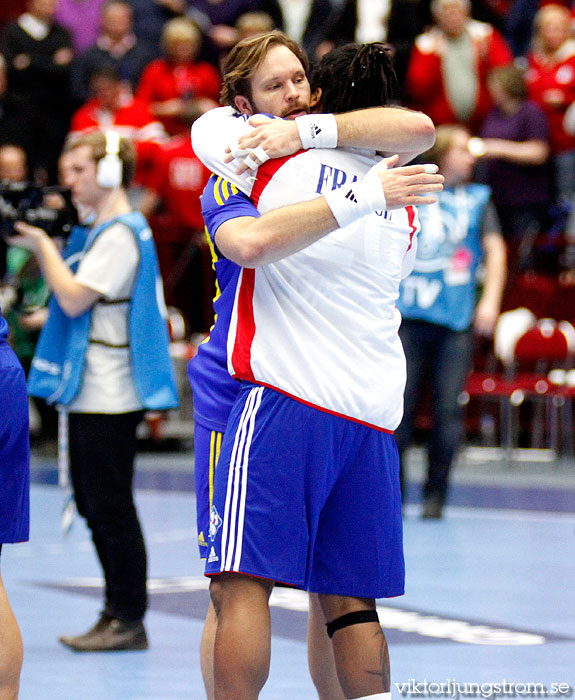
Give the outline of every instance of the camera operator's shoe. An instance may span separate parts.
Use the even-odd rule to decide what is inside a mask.
[[[148,648],[148,641],[146,631],[142,621],[130,623],[113,618],[103,614],[95,625],[83,635],[77,636],[62,636],[58,639],[62,644],[76,651],[82,652],[113,651],[144,650]]]

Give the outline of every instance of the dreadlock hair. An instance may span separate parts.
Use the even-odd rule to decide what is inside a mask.
[[[322,89],[321,110],[325,112],[337,113],[389,104],[395,94],[397,87],[397,81],[392,54],[389,45],[379,42],[364,44],[351,43],[338,47],[327,53],[313,68],[310,81],[313,92],[318,87]]]

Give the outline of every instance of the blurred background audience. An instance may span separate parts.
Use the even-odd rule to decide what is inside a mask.
[[[123,0],[107,0],[103,5],[98,19],[94,25],[100,28],[98,34],[83,52],[79,52],[71,67],[71,94],[79,107],[90,98],[90,78],[96,69],[112,66],[116,70],[126,92],[133,92],[136,88],[141,75],[145,68],[156,55],[155,47],[144,40],[138,39],[133,29],[133,10],[129,3]]]
[[[214,286],[209,250],[204,244],[198,197],[208,174],[195,158],[188,135],[191,122],[200,114],[218,104],[221,60],[238,39],[278,27],[302,44],[312,61],[335,46],[352,41],[386,41],[395,57],[399,83],[403,88],[397,103],[427,112],[438,125],[462,125],[475,166],[473,180],[489,186],[508,251],[508,280],[502,304],[516,303],[521,274],[545,276],[548,286],[567,285],[575,292],[575,2],[569,0],[255,0],[13,0],[0,6],[0,179],[50,184],[58,183],[58,160],[65,143],[88,131],[113,127],[135,144],[138,154],[137,184],[129,190],[133,204],[141,205],[152,225],[169,306],[177,307],[185,325],[183,338],[202,338],[211,327]],[[0,277],[30,281],[19,302],[27,309],[44,304],[36,299],[36,270],[0,241]],[[12,323],[15,343],[26,364],[26,345],[16,336],[35,314]],[[551,318],[560,314],[551,303],[543,308]]]
[[[417,37],[408,65],[406,89],[410,106],[425,112],[432,118],[436,125],[457,123],[467,126],[473,133],[480,127],[492,105],[492,100],[487,87],[487,76],[491,69],[511,62],[513,58],[510,50],[500,33],[491,25],[471,19],[469,0],[433,0],[431,5],[434,24],[430,29]]]
[[[148,105],[150,111],[162,124],[167,133],[173,136],[185,130],[189,125],[187,118],[191,113],[198,116],[217,106],[221,84],[219,73],[215,67],[209,63],[197,60],[201,47],[202,37],[200,29],[191,19],[181,17],[167,21],[162,34],[162,44],[163,56],[151,62],[147,67],[141,77],[136,94],[137,98]]]
[[[347,17],[353,13],[353,8],[342,7],[340,0],[274,0],[263,0],[262,8],[270,16],[275,27],[282,30],[301,45],[312,61],[318,59],[337,43],[349,43],[344,39],[342,26],[348,19],[357,23],[355,18]],[[371,34],[375,37],[364,41],[380,41],[377,30]],[[385,1],[369,4],[378,7],[385,8]],[[327,33],[326,28],[334,27]],[[370,17],[368,21],[374,19]]]
[[[551,201],[551,188],[547,163],[550,151],[548,122],[545,115],[539,106],[528,99],[526,86],[522,71],[511,64],[494,70],[488,75],[487,84],[494,106],[487,116],[480,131],[483,145],[477,153],[484,161],[483,173],[477,177],[489,185],[505,238],[514,252],[523,238],[531,242],[545,224]]]
[[[134,25],[134,31],[138,39],[151,45],[155,49],[156,55],[160,55],[160,46],[162,31],[166,22],[176,17],[185,15],[191,4],[186,0],[127,0],[133,9]]]
[[[179,309],[189,331],[202,334],[207,331],[213,323],[212,295],[208,294],[214,287],[215,277],[212,267],[211,254],[203,231],[204,227],[199,198],[211,174],[194,154],[188,129],[197,115],[192,105],[191,112],[182,115],[180,132],[161,144],[155,151],[148,186],[144,191],[139,207],[149,221],[154,233],[167,305]]]
[[[533,36],[530,51],[527,56],[528,64],[526,78],[531,99],[538,104],[545,113],[549,121],[550,139],[556,196],[559,201],[570,201],[575,194],[575,139],[565,131],[564,118],[567,109],[575,100],[575,39],[573,33],[572,13],[565,7],[553,4],[543,6],[535,15]]]
[[[72,39],[75,52],[80,53],[94,44],[98,36],[100,21],[100,14],[102,6],[106,0],[91,0],[88,2],[84,0],[58,0],[55,16],[56,21],[70,32]]]
[[[4,57],[0,54],[0,145],[7,144],[12,144],[21,146],[30,158],[34,134],[31,121],[23,118],[30,108],[30,104],[27,99],[9,90],[8,85],[7,65]]]
[[[36,179],[44,182],[55,181],[57,174],[57,163],[69,125],[71,106],[69,90],[69,73],[73,55],[72,41],[69,32],[55,21],[57,0],[28,0],[25,13],[5,26],[0,39],[0,48],[7,63],[8,75],[8,85],[10,93],[29,103],[30,108],[24,116],[32,125],[33,141],[30,151],[31,161],[30,165]]]
[[[151,159],[157,143],[167,137],[160,122],[151,114],[148,104],[134,98],[127,90],[116,69],[110,66],[102,66],[94,70],[90,78],[90,86],[91,98],[72,115],[69,138],[93,130],[113,128],[124,137],[130,139],[135,145],[138,157],[134,182],[136,186],[144,185],[148,178]]]

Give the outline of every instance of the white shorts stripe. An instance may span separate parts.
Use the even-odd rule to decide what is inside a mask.
[[[240,566],[243,542],[245,508],[247,493],[247,483],[249,459],[250,450],[255,424],[256,415],[260,405],[264,388],[262,387],[256,390],[255,404],[253,409],[249,418],[248,434],[243,458],[240,508],[238,516],[238,535],[236,549],[236,554],[232,570],[238,571]]]
[[[251,389],[246,400],[238,428],[236,432],[229,468],[227,490],[222,532],[221,571],[231,570],[232,561],[236,542],[236,527],[242,459],[251,414],[258,395],[262,393],[263,387]]]
[[[228,474],[228,481],[227,486],[225,507],[224,511],[222,528],[221,553],[221,570],[225,570],[225,555],[227,546],[229,523],[232,494],[232,490],[234,473],[233,465],[235,464],[236,456],[242,430],[242,426],[245,419],[246,412],[250,410],[250,395],[246,401],[235,437]]]

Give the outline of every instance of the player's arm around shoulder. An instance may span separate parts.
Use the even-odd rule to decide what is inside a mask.
[[[313,200],[286,206],[270,211],[260,217],[243,216],[228,220],[220,225],[215,233],[214,240],[220,252],[228,259],[243,267],[252,268],[275,262],[295,253],[310,245],[338,227],[337,222],[324,196]]]
[[[370,212],[403,207],[409,205],[423,205],[433,203],[435,199],[430,193],[441,191],[444,177],[438,174],[436,166],[421,165],[393,168],[397,157],[384,160],[372,168],[365,177],[348,187],[344,187],[331,191],[325,196],[271,210],[259,217],[241,216],[227,220],[218,225],[214,238],[218,248],[224,256],[243,267],[251,268],[278,261],[307,247],[338,228],[342,228]]]
[[[337,143],[338,147],[357,147],[370,148],[385,153],[399,154],[399,166],[409,162],[405,157],[409,156],[409,160],[431,148],[435,142],[435,127],[432,120],[424,113],[401,107],[376,107],[337,115],[336,116],[338,138]]]
[[[237,172],[242,173],[248,168],[253,169],[270,158],[276,158],[294,154],[300,149],[317,148],[362,148],[371,149],[387,154],[399,154],[398,164],[403,165],[430,148],[435,143],[435,128],[431,119],[423,113],[399,107],[376,107],[340,114],[311,114],[298,117],[294,120],[270,119],[262,115],[255,115],[248,120],[253,130],[244,132],[238,139],[238,145],[244,155],[249,154],[252,165],[245,161],[239,165]],[[231,162],[235,156],[228,148],[227,162]]]

